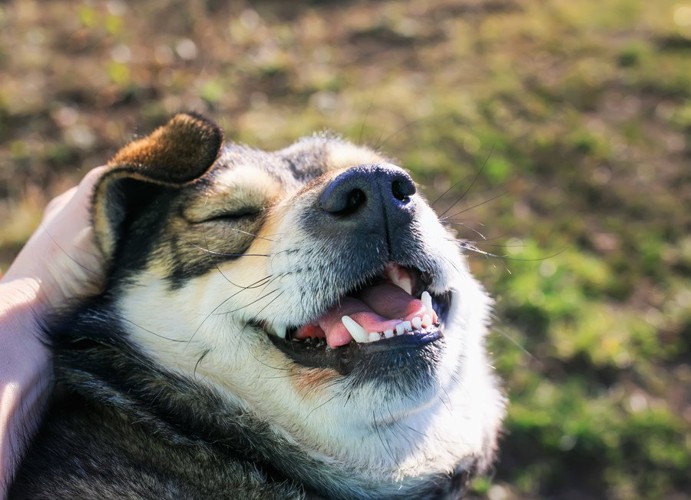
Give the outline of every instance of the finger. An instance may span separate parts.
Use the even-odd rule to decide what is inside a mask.
[[[82,180],[77,187],[77,191],[71,199],[69,204],[74,204],[77,208],[85,211],[89,209],[92,201],[92,195],[95,185],[107,168],[104,166],[100,166],[89,171]]]
[[[48,204],[44,212],[44,221],[46,221],[50,218],[56,213],[63,209],[65,205],[69,202],[77,191],[77,187],[76,186],[69,189],[68,190],[52,199]]]
[[[90,190],[94,185],[99,178],[100,178],[107,168],[106,166],[100,166],[92,169],[86,174],[82,180],[79,185],[80,190],[83,189]]]
[[[48,223],[54,218],[56,214],[64,210],[71,212],[82,211],[86,214],[91,202],[91,194],[95,184],[105,170],[106,166],[101,166],[93,169],[87,173],[78,186],[72,188],[52,200],[47,206],[44,218],[44,223]]]

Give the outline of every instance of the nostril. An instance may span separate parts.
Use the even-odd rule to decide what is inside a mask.
[[[347,177],[333,182],[325,189],[320,198],[319,205],[325,211],[333,215],[342,216],[350,215],[354,213],[367,202],[367,195],[365,191],[355,183],[350,182]]]
[[[394,197],[398,200],[402,202],[408,202],[411,195],[415,194],[416,190],[414,185],[409,178],[397,178],[392,183],[392,193]]]
[[[364,205],[367,199],[366,194],[360,189],[352,189],[348,194],[346,200],[345,206],[341,209],[334,213],[337,215],[349,215],[355,212],[359,208]]]

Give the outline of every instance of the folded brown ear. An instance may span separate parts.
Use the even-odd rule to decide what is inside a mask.
[[[155,181],[174,184],[188,182],[202,175],[215,161],[222,145],[223,135],[219,127],[214,123],[198,115],[178,114],[165,124],[143,139],[137,140],[122,148],[109,163],[110,167],[125,166],[134,167],[138,174]]]
[[[215,162],[222,146],[223,137],[220,128],[212,122],[200,116],[187,114],[178,114],[167,123],[143,139],[137,140],[122,148],[108,164],[108,169],[103,175],[96,186],[93,194],[92,215],[97,241],[107,259],[111,259],[121,241],[127,237],[132,228],[143,214],[151,213],[151,207],[160,206],[165,198],[164,194],[179,190],[187,183],[202,176]]]

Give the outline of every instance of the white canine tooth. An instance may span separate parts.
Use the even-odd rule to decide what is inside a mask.
[[[401,335],[405,333],[405,328],[403,324],[404,323],[400,323],[395,326],[396,333],[397,335]]]
[[[425,328],[426,327],[432,326],[432,320],[430,315],[429,314],[425,314],[422,319],[422,324]]]
[[[401,323],[406,331],[411,331],[413,330],[412,325],[413,324],[409,321],[405,321]]]
[[[425,308],[431,317],[434,311],[433,308],[431,295],[426,291],[424,291],[421,296],[421,300]]]
[[[384,333],[385,338],[390,338],[394,336],[394,332],[393,329],[387,329],[389,330],[385,330]]]
[[[379,333],[375,332],[370,332],[369,335],[369,342],[375,342],[381,339]]]
[[[345,314],[342,318],[342,322],[350,334],[356,342],[361,343],[367,343],[369,340],[369,336],[367,331],[354,320]]]
[[[422,326],[422,319],[419,317],[415,317],[411,319],[412,326],[413,326],[415,330],[420,330]]]
[[[412,282],[411,280],[407,278],[403,278],[396,283],[397,285],[410,295],[412,295]]]
[[[287,329],[286,325],[278,324],[280,325],[274,325],[273,328],[276,334],[279,338],[284,339],[286,338],[287,330]]]
[[[404,290],[407,294],[412,294],[412,281],[410,277],[406,274],[400,272],[398,268],[393,266],[389,266],[386,270],[387,275],[393,284]]]

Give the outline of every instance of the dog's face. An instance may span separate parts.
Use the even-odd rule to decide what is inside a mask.
[[[329,457],[369,475],[397,480],[450,472],[490,458],[503,408],[483,347],[490,301],[468,270],[455,238],[443,227],[406,172],[374,152],[337,139],[318,136],[302,140],[284,150],[268,153],[234,145],[222,148],[217,127],[199,118],[181,114],[149,137],[130,145],[117,155],[96,191],[94,216],[99,242],[112,266],[109,288],[134,344],[167,370],[208,384],[232,402],[250,410],[315,455]]]

